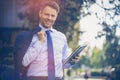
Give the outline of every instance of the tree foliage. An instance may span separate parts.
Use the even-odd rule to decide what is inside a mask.
[[[103,31],[101,31],[101,35],[98,36],[100,37],[105,36],[106,38],[105,49],[106,61],[108,64],[106,65],[114,67],[118,65],[119,63],[120,65],[120,62],[118,61],[120,58],[120,42],[119,44],[120,37],[116,35],[117,29],[120,28],[120,18],[118,18],[120,15],[120,1],[118,0],[119,1],[115,0],[110,0],[109,3],[109,4],[113,6],[107,8],[106,6],[102,7],[101,5],[105,4],[104,3],[104,0],[101,4],[100,6],[100,4],[96,4],[99,5],[105,12],[105,17],[101,24],[103,27]]]
[[[98,19],[99,21],[98,25],[99,24],[103,26],[103,30],[99,32],[98,33],[97,38],[101,38],[101,37],[105,36],[106,42],[104,44],[103,51],[105,55],[106,59],[105,61],[106,65],[105,63],[106,66],[110,66],[115,68],[115,72],[112,75],[116,76],[114,77],[115,78],[111,80],[119,80],[120,78],[117,77],[119,77],[120,67],[120,35],[117,34],[117,31],[120,27],[120,0],[96,0],[94,3],[95,6],[96,5],[101,8],[101,12],[102,10],[105,14],[102,16],[100,16],[100,13],[96,12],[94,13]],[[86,5],[87,4],[89,5],[94,4],[92,3],[85,2],[87,3],[84,6],[85,9],[81,11],[83,11],[84,12],[82,16],[83,17],[89,14],[89,15],[92,14],[92,13]],[[104,4],[108,3],[107,4],[107,5]],[[85,11],[86,10],[88,11]]]
[[[104,66],[105,62],[104,64],[105,58],[105,57],[101,50],[99,48],[95,47],[93,50],[92,57],[91,55],[90,62],[90,66],[93,68],[101,68],[106,66]]]

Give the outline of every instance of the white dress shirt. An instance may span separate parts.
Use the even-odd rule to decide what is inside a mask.
[[[32,37],[32,41],[28,49],[23,58],[22,64],[24,65],[22,66],[28,66],[29,64],[28,73],[27,71],[27,76],[48,76],[48,57],[47,44],[47,40],[46,38],[44,43],[41,43],[38,39],[37,34],[34,34],[33,39]],[[68,49],[67,42],[66,38],[64,34],[52,28],[51,29],[52,32],[51,33],[53,44],[54,55],[55,65],[55,73],[56,77],[63,77],[63,63],[65,59],[69,56]],[[40,26],[42,30],[46,31],[46,29],[40,25],[38,26]]]

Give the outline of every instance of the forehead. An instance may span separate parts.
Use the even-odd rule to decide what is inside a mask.
[[[55,11],[57,10],[49,6],[45,6],[47,7],[43,7],[45,8],[40,11],[42,12],[46,13],[44,12],[51,13],[57,14],[59,12]]]

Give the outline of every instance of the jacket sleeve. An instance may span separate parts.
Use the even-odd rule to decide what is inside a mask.
[[[15,74],[15,80],[19,80],[21,77],[22,76],[26,74],[27,68],[28,67],[23,67],[22,62],[22,60],[27,48],[27,44],[26,41],[24,41],[27,37],[25,39],[24,35],[27,33],[23,32],[21,33],[19,33],[16,38],[13,51],[14,55],[14,60]]]

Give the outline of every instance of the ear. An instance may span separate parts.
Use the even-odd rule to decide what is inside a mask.
[[[41,9],[39,12],[39,17],[41,17]]]

